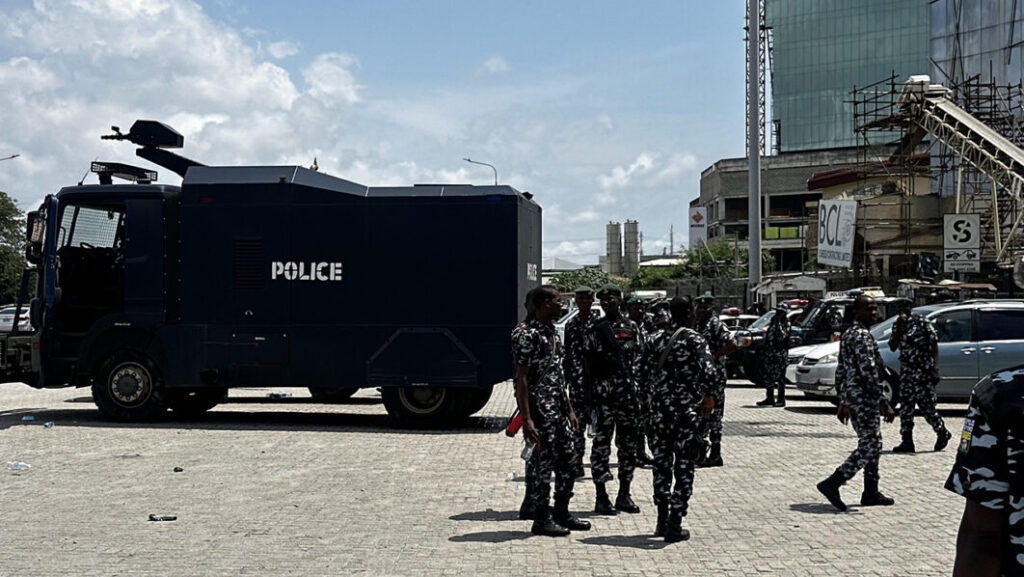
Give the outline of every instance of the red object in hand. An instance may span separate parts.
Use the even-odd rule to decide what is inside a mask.
[[[514,437],[518,432],[522,426],[523,420],[521,413],[517,410],[513,416],[510,419],[505,429],[505,434],[509,437]]]

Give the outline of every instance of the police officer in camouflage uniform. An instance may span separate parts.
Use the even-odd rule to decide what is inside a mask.
[[[715,370],[710,352],[704,339],[690,327],[693,321],[692,303],[686,297],[676,297],[671,303],[672,323],[652,341],[644,357],[644,372],[649,376],[652,389],[652,415],[651,442],[653,453],[653,473],[654,499],[658,513],[655,536],[664,536],[666,542],[678,542],[689,538],[689,531],[682,528],[682,519],[688,513],[688,503],[692,493],[696,459],[704,448],[703,436],[700,430],[701,419],[707,417],[713,409],[714,401],[712,396]]]
[[[531,520],[535,519],[540,500],[540,486],[537,475],[536,466],[538,456],[536,452],[525,464],[525,491],[523,500],[519,510],[519,518],[525,520]],[[536,310],[531,299],[536,288],[527,292],[524,306],[526,310],[526,318],[516,326],[511,333],[511,347],[515,348],[519,334],[535,316]],[[514,390],[518,407],[518,390]]]
[[[516,363],[516,397],[523,420],[523,433],[527,443],[535,443],[536,471],[540,489],[540,500],[531,532],[538,535],[559,536],[568,535],[570,530],[590,530],[590,524],[571,515],[568,510],[574,484],[572,469],[575,456],[571,430],[578,425],[566,393],[562,368],[562,349],[553,324],[561,315],[560,295],[554,287],[546,285],[534,290],[530,298],[536,313],[517,334],[513,347],[513,357]],[[553,472],[555,477],[555,504],[553,515],[549,507],[550,479]]]
[[[762,367],[764,383],[766,388],[766,398],[756,404],[760,406],[770,406],[785,407],[785,372],[790,340],[791,325],[788,319],[788,309],[784,306],[779,306],[775,310],[764,338],[764,344],[762,350]]]
[[[898,349],[901,366],[899,382],[900,406],[899,411],[902,442],[893,448],[894,453],[915,453],[913,437],[915,406],[920,408],[926,421],[933,429],[937,437],[934,450],[939,451],[945,448],[952,435],[946,428],[936,406],[936,387],[939,381],[938,360],[938,339],[935,329],[925,318],[912,313],[909,301],[901,303],[898,317],[893,326],[889,344],[890,349],[894,351]]]
[[[637,447],[637,465],[643,467],[651,466],[651,458],[646,454],[647,440],[649,436],[648,427],[650,419],[650,405],[648,401],[649,385],[645,380],[638,375],[636,382],[640,395],[642,413],[640,426],[638,428]],[[650,342],[652,333],[656,331],[653,314],[647,312],[647,305],[643,298],[635,295],[629,297],[626,304],[627,317],[639,326],[641,337],[641,342],[645,345]],[[639,356],[643,356],[643,351],[639,351]]]
[[[596,319],[596,315],[592,314],[592,308],[594,301],[594,290],[586,286],[580,286],[574,290],[574,299],[579,312],[566,325],[564,334],[565,354],[563,365],[571,403],[581,424],[574,432],[574,443],[576,454],[576,459],[573,472],[576,479],[584,477],[585,473],[583,464],[586,442],[584,423],[591,422],[591,405],[589,401],[589,393],[585,385],[585,366],[583,352],[583,347],[586,331]]]
[[[1024,365],[993,374],[978,383],[973,392],[960,441],[955,464],[944,487],[967,498],[959,531],[953,577],[1024,577]]]
[[[696,329],[706,341],[714,359],[715,372],[713,397],[715,403],[713,412],[707,423],[708,433],[711,444],[710,452],[706,459],[699,463],[699,467],[713,467],[722,466],[721,446],[727,375],[725,364],[725,357],[737,348],[728,330],[715,313],[714,298],[709,291],[696,298]]]
[[[847,509],[840,495],[840,487],[860,470],[864,468],[864,489],[860,502],[862,506],[892,505],[895,501],[879,492],[879,459],[882,443],[880,428],[880,416],[892,423],[896,415],[884,396],[880,382],[881,359],[876,341],[867,328],[877,322],[878,306],[871,297],[863,295],[857,297],[853,308],[854,322],[841,336],[836,382],[841,404],[836,416],[844,425],[851,420],[858,437],[858,445],[845,462],[828,478],[817,484],[817,488],[840,512]]]
[[[588,383],[591,388],[593,407],[597,413],[596,433],[592,443],[591,460],[592,474],[597,494],[595,508],[596,514],[613,515],[618,512],[637,513],[641,510],[631,499],[630,486],[636,465],[637,439],[641,416],[640,400],[634,376],[643,347],[640,330],[634,322],[622,316],[620,308],[622,295],[621,289],[614,285],[605,285],[596,293],[606,317],[592,324],[587,333],[584,346]],[[609,468],[611,441],[614,434],[617,448],[619,492],[613,509],[605,486],[612,478]]]

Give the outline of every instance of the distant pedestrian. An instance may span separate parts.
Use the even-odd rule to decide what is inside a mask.
[[[715,313],[714,298],[709,291],[696,298],[696,329],[706,341],[712,354],[715,369],[714,384],[712,396],[715,403],[714,410],[707,422],[710,445],[710,451],[706,459],[698,464],[702,467],[717,467],[723,465],[721,449],[727,375],[725,364],[725,357],[737,348],[728,330]]]
[[[933,326],[920,315],[912,313],[910,301],[900,304],[898,317],[893,324],[889,347],[894,351],[898,349],[901,369],[899,380],[900,409],[899,407],[901,443],[893,448],[893,453],[915,453],[913,434],[915,409],[919,408],[927,422],[936,433],[935,452],[945,448],[952,436],[938,412],[936,405],[937,401],[936,388],[940,380],[938,362],[938,336]]]
[[[977,384],[971,398],[954,466],[944,487],[967,498],[957,538],[953,577],[1024,577],[1024,367],[1016,367],[991,375]]]
[[[523,420],[522,431],[527,442],[535,444],[536,469],[540,490],[540,499],[531,531],[538,535],[565,536],[572,530],[590,530],[590,524],[571,515],[568,509],[574,485],[572,470],[575,454],[571,432],[578,424],[565,390],[562,362],[562,350],[553,324],[561,315],[560,295],[554,287],[544,285],[534,290],[530,299],[537,313],[517,334],[513,347],[513,357],[516,363],[516,397]],[[553,473],[555,477],[554,512],[550,508],[550,479]]]
[[[877,322],[878,307],[872,298],[862,295],[857,297],[853,306],[854,323],[841,336],[836,383],[841,403],[836,416],[844,425],[851,420],[858,437],[858,447],[831,476],[817,484],[817,488],[840,512],[848,509],[840,497],[840,488],[860,470],[864,469],[864,489],[860,502],[862,506],[893,505],[894,500],[879,492],[879,460],[882,443],[879,418],[884,417],[887,422],[893,422],[895,414],[882,392],[880,377],[882,362],[876,341],[867,328]]]
[[[682,519],[687,515],[689,501],[692,494],[696,458],[703,457],[704,440],[700,425],[713,409],[713,392],[715,369],[707,343],[691,326],[693,322],[693,306],[687,297],[676,297],[671,303],[672,322],[655,339],[648,348],[644,358],[645,373],[649,374],[652,388],[652,414],[651,441],[653,452],[654,501],[658,511],[655,536],[664,536],[665,542],[678,542],[689,538],[689,531],[682,528]]]
[[[762,350],[762,373],[766,391],[765,399],[755,404],[762,406],[771,406],[784,407],[786,403],[785,398],[785,373],[789,348],[791,327],[788,318],[788,309],[784,306],[779,306],[774,311],[764,338],[764,344]]]

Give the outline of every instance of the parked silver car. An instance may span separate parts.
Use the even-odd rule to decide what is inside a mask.
[[[15,324],[16,306],[5,306],[0,309],[0,332],[11,332]],[[22,332],[31,332],[30,314],[27,305],[22,307],[18,323],[18,330]]]
[[[941,401],[967,401],[975,384],[984,375],[1018,364],[1024,355],[1024,301],[991,299],[939,304],[919,307],[912,310],[929,320],[935,328],[939,339],[939,358],[940,382],[936,390]],[[835,372],[837,367],[839,343],[824,343],[807,352],[796,368],[796,387],[809,396],[835,400]],[[871,329],[886,365],[898,372],[900,368],[898,352],[889,350],[888,343],[895,315]]]

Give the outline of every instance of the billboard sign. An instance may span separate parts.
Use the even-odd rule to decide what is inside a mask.
[[[689,218],[689,247],[691,250],[698,246],[701,241],[707,242],[707,207],[690,207]]]
[[[980,240],[980,216],[976,214],[945,214],[944,219],[943,272],[980,272],[981,245]]]
[[[819,202],[817,240],[818,238],[818,254],[817,259],[820,264],[842,267],[851,267],[854,247],[857,201],[823,200]]]

